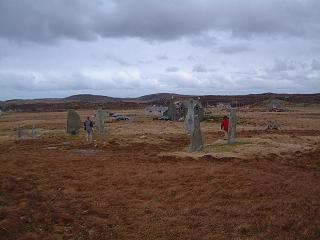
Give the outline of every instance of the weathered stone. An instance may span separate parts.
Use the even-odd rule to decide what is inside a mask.
[[[235,143],[236,131],[237,118],[236,115],[236,108],[235,110],[234,108],[230,110],[229,122],[228,133],[228,144],[233,144]]]
[[[193,121],[195,121],[194,117],[195,119],[194,111],[190,110],[191,111],[188,111],[186,116],[185,119],[184,124],[185,130],[187,134],[191,135],[194,130],[195,126],[195,122]]]
[[[23,128],[19,125],[17,129],[17,140],[22,140],[29,139],[33,138],[30,136],[30,131],[28,131],[28,129]]]
[[[203,148],[203,144],[201,131],[200,126],[200,120],[198,116],[196,115],[195,114],[194,122],[195,128],[191,135],[191,143],[189,147],[189,151],[191,152],[201,150]]]
[[[192,99],[188,104],[188,110],[187,114],[185,118],[184,127],[185,125],[185,130],[190,137],[191,142],[190,143],[189,148],[189,152],[197,151],[202,149],[203,148],[203,144],[201,131],[200,126],[200,120],[198,106]]]
[[[96,128],[98,133],[101,134],[105,133],[105,117],[107,116],[106,112],[101,109],[98,109],[95,114],[95,122]]]
[[[33,124],[31,133],[32,137],[32,138],[36,138],[37,137],[37,133],[34,122]]]
[[[81,123],[79,114],[74,110],[70,110],[68,111],[67,122],[67,133],[72,134],[70,135],[75,135],[79,134],[80,127]]]
[[[204,116],[204,109],[199,101],[191,99],[187,99],[189,100],[177,101],[173,101],[169,104],[168,109],[168,110],[164,112],[164,115],[170,117],[171,120],[176,121],[185,120],[188,110],[190,106],[191,100],[192,102],[192,104],[196,111],[201,122],[203,120]]]
[[[17,138],[20,139],[24,134],[23,130],[20,126],[20,124],[17,129]]]
[[[279,130],[280,128],[280,126],[277,122],[271,121],[267,123],[267,127],[266,130]]]

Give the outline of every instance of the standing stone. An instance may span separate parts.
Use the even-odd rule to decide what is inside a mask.
[[[95,114],[95,122],[96,128],[98,133],[101,134],[105,133],[105,122],[106,112],[101,109],[98,109]]]
[[[190,110],[189,112],[189,109],[185,118],[184,125],[186,133],[190,135],[191,135],[193,131],[194,133],[195,125],[195,121],[194,123],[195,118],[194,111]]]
[[[19,125],[18,124],[17,133],[17,139],[19,140],[28,139],[32,138],[30,136],[30,134],[27,130],[23,128]]]
[[[80,127],[81,123],[79,114],[74,110],[70,110],[68,111],[67,122],[67,133],[72,134],[70,135],[75,135],[79,134]]]
[[[32,137],[32,138],[36,138],[37,137],[37,133],[34,122],[33,124],[31,133]]]
[[[266,130],[280,130],[280,126],[277,122],[273,121],[271,121],[267,123],[267,127]]]
[[[237,118],[236,117],[236,108],[235,110],[234,108],[230,110],[229,124],[228,131],[228,144],[233,144],[235,143],[236,131]]]
[[[195,115],[194,122],[194,124],[195,128],[191,135],[191,143],[189,147],[189,151],[191,152],[201,150],[203,148],[203,144],[201,131],[200,126],[200,119],[198,115]]]
[[[192,152],[200,150],[203,148],[202,133],[201,135],[200,122],[199,111],[197,111],[197,106],[192,99],[191,101],[190,99],[190,104],[188,104],[188,111],[184,122],[185,130],[186,131],[188,135],[190,135],[191,142],[189,146],[189,152]]]
[[[23,134],[23,130],[20,125],[18,125],[17,132],[17,138],[20,139],[21,138]]]

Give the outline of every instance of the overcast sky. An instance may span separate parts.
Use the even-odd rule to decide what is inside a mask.
[[[170,92],[199,95],[208,94],[244,94],[270,92],[283,93],[320,93],[320,0],[148,0],[0,0],[0,100],[24,98],[62,97],[82,93],[100,94],[116,97],[134,97],[157,92]]]

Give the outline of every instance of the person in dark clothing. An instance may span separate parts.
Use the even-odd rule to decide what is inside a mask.
[[[89,116],[88,116],[84,123],[84,129],[86,132],[87,141],[90,143],[92,142],[93,126],[93,122],[91,121]]]
[[[221,130],[224,130],[225,132],[225,138],[227,138],[228,131],[229,121],[228,117],[226,116],[224,116],[222,121],[221,124]]]

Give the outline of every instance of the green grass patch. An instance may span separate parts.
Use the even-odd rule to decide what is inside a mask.
[[[212,122],[221,122],[223,118],[224,115],[206,115],[205,117],[204,115],[203,121]]]
[[[204,117],[202,121],[210,122],[214,122],[221,123],[223,119],[223,117],[226,115],[208,115],[204,116]],[[237,117],[237,124],[246,124],[250,122],[249,119],[241,117]]]
[[[205,146],[204,151],[204,152],[208,153],[213,152],[217,153],[224,152],[229,152],[240,146],[245,145],[252,144],[251,142],[247,141],[237,141],[237,142],[233,144],[223,143],[218,143]]]

